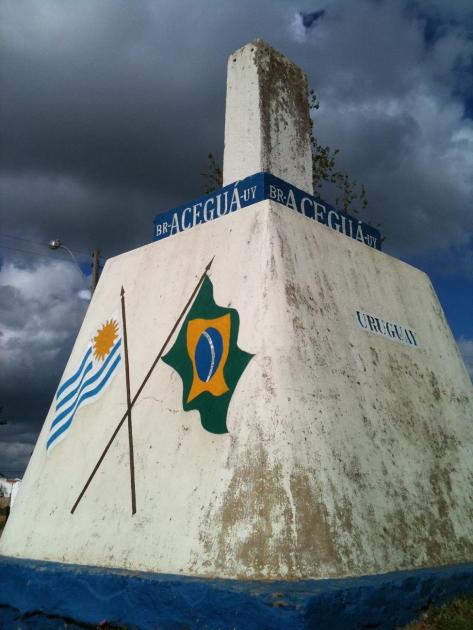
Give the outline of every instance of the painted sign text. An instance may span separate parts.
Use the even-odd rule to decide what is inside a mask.
[[[381,249],[381,239],[379,231],[360,220],[346,213],[341,212],[334,207],[268,173],[258,173],[184,205],[157,215],[154,222],[154,240],[160,240],[229,214],[266,199],[274,201],[347,236],[376,249]]]
[[[397,323],[391,322],[377,316],[373,315],[357,310],[356,316],[358,327],[364,330],[387,338],[393,341],[412,347],[420,347],[419,341],[416,332],[412,329]]]

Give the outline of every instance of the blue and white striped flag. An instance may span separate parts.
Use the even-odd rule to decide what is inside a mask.
[[[78,367],[71,376],[65,379],[60,385],[56,394],[55,414],[50,428],[46,446],[48,452],[65,437],[72,424],[75,415],[79,408],[96,400],[105,390],[112,380],[121,362],[122,335],[119,315],[114,313],[96,332],[89,342]]]

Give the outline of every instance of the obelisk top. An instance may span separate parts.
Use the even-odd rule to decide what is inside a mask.
[[[228,63],[223,184],[226,185],[261,171],[268,172],[308,192],[313,192],[310,138],[310,122],[306,75],[302,70],[263,41],[259,39],[246,45],[230,55]]]

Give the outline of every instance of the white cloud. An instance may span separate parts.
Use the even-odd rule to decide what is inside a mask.
[[[315,116],[317,137],[325,144],[341,149],[340,163],[345,170],[367,185],[370,202],[367,217],[380,222],[388,237],[387,246],[393,251],[404,254],[465,245],[473,228],[471,205],[473,194],[473,121],[464,117],[464,104],[458,92],[463,76],[460,69],[473,57],[473,43],[467,29],[444,21],[443,36],[427,46],[424,37],[424,18],[405,10],[405,3],[398,1],[387,3],[359,2],[355,3],[331,2],[315,28],[307,31],[306,42],[313,50],[313,61],[307,60],[310,81],[318,94],[322,106]],[[450,11],[437,8],[434,13],[440,21],[450,19]]]
[[[79,293],[85,290],[84,284],[86,281],[74,265],[63,262],[39,264],[36,268],[21,268],[11,263],[4,265],[0,271],[0,291],[2,303],[2,309],[0,313],[0,352],[2,356],[2,397],[8,399],[10,394],[20,389],[21,381],[26,394],[48,387],[52,396],[55,384],[50,380],[59,373],[58,358],[69,352],[73,338],[85,313],[86,303],[79,297]]]

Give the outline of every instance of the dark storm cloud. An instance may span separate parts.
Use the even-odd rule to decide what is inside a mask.
[[[0,181],[6,225],[11,224],[11,215],[20,216],[26,229],[47,237],[58,232],[79,247],[90,247],[91,236],[108,251],[129,248],[128,233],[135,233],[137,242],[148,242],[154,213],[202,193],[203,185],[201,174],[206,168],[208,151],[222,154],[223,140],[226,60],[231,51],[261,34],[275,43],[293,43],[288,27],[294,10],[285,2],[241,3],[123,2],[88,0],[73,4],[47,0],[24,2],[6,1],[1,6],[2,49],[0,53],[2,92],[9,97],[2,100],[2,170]]]
[[[87,2],[77,3],[71,12],[71,4],[34,2],[15,7],[11,30],[6,33],[2,67],[3,91],[9,95],[3,105],[3,157],[2,168],[11,202],[31,185],[34,193],[13,207],[38,224],[66,229],[69,220],[76,236],[81,221],[103,242],[112,243],[124,226],[133,226],[143,212],[149,223],[155,211],[174,196],[191,194],[193,186],[199,185],[198,172],[204,168],[206,153],[219,139],[212,122],[216,112],[212,104],[217,102],[222,121],[224,84],[211,80],[211,62],[206,74],[198,67],[202,60],[186,60],[183,46],[171,45],[168,21],[171,17],[154,10],[152,4]],[[56,226],[57,214],[66,219]],[[108,228],[112,217],[115,237]],[[141,239],[148,236],[142,226]],[[185,65],[192,66],[196,72],[189,72]],[[81,244],[87,235],[78,234]]]
[[[31,392],[43,390],[50,381],[51,369],[57,372],[57,360],[63,351],[64,345],[69,345],[72,332],[76,332],[85,310],[85,303],[78,295],[83,286],[82,279],[74,266],[57,262],[52,264],[42,264],[33,269],[22,269],[10,264],[2,268],[1,276],[0,297],[2,305],[0,313],[2,364],[2,393],[17,391],[19,384],[24,388],[25,400]],[[45,320],[49,326],[44,326]]]
[[[8,424],[0,426],[0,472],[13,468],[20,469],[27,463],[35,437],[42,424],[53,394],[65,365],[86,308],[86,302],[78,296],[84,288],[84,281],[76,267],[66,262],[46,263],[33,268],[20,268],[13,264],[5,264],[0,271],[0,352],[2,368],[1,398],[2,418]]]
[[[178,1],[84,0],[67,3],[59,0],[4,0],[0,2],[1,163],[0,168],[0,218],[3,234],[23,236],[39,243],[34,249],[49,257],[46,241],[57,236],[70,246],[86,252],[99,245],[108,256],[150,241],[153,214],[202,194],[207,152],[222,156],[223,142],[226,59],[233,50],[260,36],[304,68],[322,103],[315,117],[317,134],[322,142],[341,149],[340,165],[367,186],[370,200],[367,217],[387,233],[386,249],[393,253],[455,251],[455,268],[467,268],[472,254],[467,240],[473,226],[473,121],[466,116],[473,92],[471,80],[473,11],[470,2],[392,1],[255,0],[192,2]],[[71,262],[28,256],[13,250],[33,247],[0,235],[0,253],[4,263],[0,269],[2,366],[8,363],[0,401],[10,424],[0,428],[0,464],[25,463],[67,359],[85,307],[78,295],[85,282]],[[471,339],[462,339],[462,347],[471,359]]]
[[[2,264],[0,283],[5,301],[0,342],[2,365],[8,363],[0,400],[9,423],[0,434],[2,444],[0,467],[16,457],[25,465],[32,444],[23,427],[31,427],[33,436],[38,431],[68,356],[84,307],[77,295],[84,282],[69,261],[54,263],[45,245],[51,237],[59,237],[72,248],[87,251],[98,245],[108,256],[151,240],[153,214],[202,193],[201,171],[205,170],[207,152],[222,153],[223,137],[226,58],[231,51],[262,33],[281,32],[287,40],[291,13],[276,3],[266,4],[264,11],[243,2],[238,6],[220,3],[110,2],[92,0],[72,3],[43,0],[22,2],[4,1],[0,6],[0,68],[3,99],[1,104],[2,148],[0,183],[2,233],[36,240],[37,245],[0,237],[1,255],[15,264]],[[43,257],[25,256],[17,250],[27,248],[41,253]]]
[[[145,189],[107,186],[65,175],[23,174],[19,176],[10,173],[0,178],[0,195],[5,213],[2,219],[3,230],[8,234],[18,234],[18,226],[22,227],[21,234],[33,235],[36,241],[44,243],[43,254],[49,254],[45,244],[52,238],[58,236],[72,247],[87,252],[97,246],[101,247],[106,256],[140,245],[150,240],[152,231],[152,219],[158,210],[166,208],[173,198],[171,194],[161,193],[158,197]],[[7,245],[21,247],[19,243],[8,241]]]
[[[472,43],[468,36],[468,14],[460,2],[455,8],[419,2],[332,2],[324,3],[268,2],[250,3],[108,2],[96,0],[72,4],[48,0],[3,3],[2,91],[9,96],[3,100],[3,185],[9,208],[27,217],[32,228],[70,230],[83,247],[93,228],[95,240],[110,248],[128,246],[122,230],[135,232],[137,241],[150,238],[146,226],[156,211],[200,194],[208,150],[222,154],[226,58],[233,49],[258,35],[266,38],[305,68],[323,103],[317,119],[321,139],[342,149],[342,164],[369,185],[372,201],[395,249],[400,240],[399,222],[390,221],[394,210],[412,225],[411,234],[419,227],[418,215],[444,206],[447,198],[457,205],[467,201],[460,185],[459,174],[444,168],[455,148],[455,132],[466,131],[463,142],[471,143],[471,127],[461,121],[463,103],[453,97],[462,81],[462,69],[472,57]],[[429,171],[444,170],[446,187],[441,197],[428,178],[428,166],[418,158],[435,141],[439,145]],[[433,221],[426,235],[427,242],[447,244],[443,222]],[[398,188],[400,179],[404,187],[401,200],[387,194],[387,189]],[[22,190],[31,186],[36,193],[21,200]],[[449,121],[445,137],[436,125]],[[418,198],[425,201],[410,215],[408,206],[418,207]],[[425,30],[436,31],[426,44]],[[455,227],[448,240],[455,240]],[[318,17],[309,24],[307,16]]]
[[[6,425],[1,427],[0,438],[0,474],[10,477],[19,476],[23,476],[24,468],[32,453],[38,434],[38,429],[31,430],[31,424],[16,422],[15,425]]]

